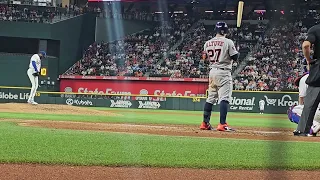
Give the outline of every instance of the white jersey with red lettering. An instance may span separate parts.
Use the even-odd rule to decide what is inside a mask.
[[[207,54],[210,61],[210,67],[221,68],[232,69],[232,61],[231,57],[239,53],[236,49],[233,41],[225,37],[215,37],[205,43],[204,46],[204,50]]]

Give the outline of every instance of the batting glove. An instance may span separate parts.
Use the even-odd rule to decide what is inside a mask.
[[[33,72],[33,76],[39,76],[41,74],[38,72],[34,73]]]

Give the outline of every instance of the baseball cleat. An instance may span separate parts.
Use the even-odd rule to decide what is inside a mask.
[[[38,103],[34,101],[30,104],[34,105],[38,105]]]
[[[307,136],[310,137],[316,137],[317,135],[318,134],[314,132],[313,129],[310,129],[309,135],[308,133]]]
[[[304,137],[302,136],[307,137],[316,137],[317,135],[317,133],[314,133],[312,129],[311,129],[309,133],[302,133],[302,132],[297,130],[293,131],[294,136],[301,136]]]
[[[307,137],[311,137],[310,134],[304,133],[300,131],[296,130],[294,131],[293,132],[294,136],[298,136]]]
[[[38,105],[38,103],[34,101],[28,100],[27,102],[30,104],[34,105]]]
[[[313,134],[307,134],[308,137],[316,137],[317,134],[315,133],[311,133]]]
[[[202,123],[200,127],[201,130],[212,130],[212,125],[211,127],[210,123],[202,122]]]
[[[219,124],[217,128],[218,131],[230,132],[235,131],[235,130],[229,127],[227,123],[225,124]]]

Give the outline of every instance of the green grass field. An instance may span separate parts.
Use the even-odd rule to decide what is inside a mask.
[[[126,166],[173,167],[247,169],[320,169],[320,163],[317,159],[312,157],[318,157],[318,151],[305,151],[320,148],[320,143],[314,142],[289,142],[229,139],[186,137],[178,137],[120,133],[51,129],[19,126],[13,122],[0,122],[0,162],[11,163],[35,163],[81,165]],[[104,122],[146,123],[163,124],[175,124],[200,125],[202,112],[178,111],[143,110],[111,109],[125,116],[121,117],[83,116],[34,114],[20,113],[0,113],[0,117],[4,119],[22,119],[67,121]],[[234,118],[240,114],[235,113],[229,113],[229,122],[232,126],[271,127],[295,128],[297,126],[288,121],[285,115],[261,115],[261,118]],[[260,114],[241,114],[242,115],[256,117]],[[217,122],[216,113],[212,120]],[[96,108],[100,110],[110,110],[105,108]],[[146,111],[151,114],[141,114]]]

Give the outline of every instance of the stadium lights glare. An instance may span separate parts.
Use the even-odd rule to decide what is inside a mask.
[[[207,13],[213,13],[213,11],[207,11],[209,10],[205,11]]]

